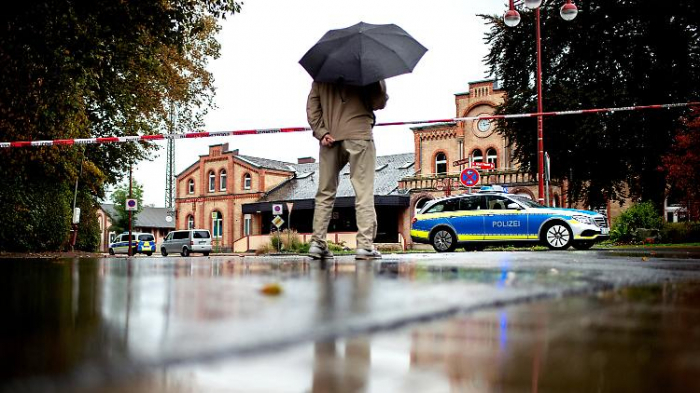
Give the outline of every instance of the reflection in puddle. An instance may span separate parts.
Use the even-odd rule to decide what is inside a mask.
[[[6,302],[4,322],[0,327],[1,380],[17,390],[57,388],[51,382],[62,381],[60,387],[146,392],[183,391],[441,392],[446,391],[700,391],[700,381],[695,377],[700,371],[700,292],[695,285],[668,284],[603,293],[596,297],[570,298],[498,308],[405,328],[393,324],[397,309],[411,312],[432,303],[449,304],[455,297],[463,303],[482,295],[488,301],[501,294],[532,288],[576,288],[598,278],[599,271],[523,267],[504,254],[489,268],[420,263],[420,258],[364,263],[333,261],[326,264],[310,263],[306,259],[184,258],[31,261],[3,261],[4,274],[0,275],[0,295]],[[284,295],[270,298],[259,294],[262,284],[280,282]],[[347,326],[364,327],[383,323],[385,333],[368,335]],[[271,346],[288,335],[301,344]]]
[[[171,367],[158,374],[146,377],[147,389],[139,389],[143,382],[132,381],[113,386],[139,392],[171,391],[176,380],[184,391],[280,392],[295,391],[328,392],[581,392],[687,392],[700,390],[699,332],[700,320],[700,291],[697,285],[669,285],[602,293],[596,297],[566,299],[560,302],[543,302],[474,313],[388,333],[319,342],[289,349],[270,355],[216,362],[208,365]]]

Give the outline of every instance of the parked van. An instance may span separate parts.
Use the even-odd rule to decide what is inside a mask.
[[[132,242],[131,240],[132,255],[139,253],[145,254],[150,257],[156,250],[156,242],[154,236],[149,233],[140,233],[136,232],[132,234]],[[127,254],[129,247],[129,236],[128,231],[117,236],[109,246],[109,255],[120,254]]]
[[[201,253],[205,256],[208,256],[212,249],[210,230],[202,229],[190,229],[188,230],[178,230],[170,232],[166,237],[163,242],[160,249],[163,256],[167,256],[170,253],[179,253],[183,256],[188,256],[191,252]]]

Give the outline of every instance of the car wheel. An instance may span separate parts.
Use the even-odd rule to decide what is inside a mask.
[[[161,248],[161,255],[165,257],[165,256],[169,255],[168,254],[165,248]]]
[[[185,247],[182,249],[181,256],[185,257],[189,256],[190,252],[188,248],[186,247]]]
[[[578,242],[573,242],[572,245],[575,249],[580,250],[587,250],[591,248],[594,244],[594,242],[592,241],[576,241]]]
[[[439,228],[432,234],[431,239],[431,243],[436,252],[450,252],[454,251],[457,245],[457,239],[454,233],[451,229],[447,228]]]
[[[544,231],[544,242],[546,246],[553,250],[565,250],[571,245],[573,236],[571,231],[567,225],[561,222],[555,222],[548,225],[547,226]]]
[[[151,255],[152,257],[152,252],[147,252],[146,255],[150,257]]]
[[[115,253],[113,249],[111,248],[109,248],[109,254],[111,255],[115,255]]]
[[[210,253],[208,252],[203,252],[204,257],[205,256],[209,256]]]

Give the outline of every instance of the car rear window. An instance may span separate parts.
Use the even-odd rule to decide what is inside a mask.
[[[150,234],[142,234],[144,235],[139,235],[138,240],[141,241],[154,241],[154,236]]]
[[[179,231],[181,232],[175,232],[173,235],[173,239],[187,239],[188,237],[188,232],[184,231]]]
[[[193,234],[193,238],[210,238],[210,234],[209,231],[194,231]]]

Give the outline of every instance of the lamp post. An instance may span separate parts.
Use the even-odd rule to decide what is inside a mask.
[[[537,68],[536,78],[537,92],[537,131],[538,165],[538,201],[543,204],[545,195],[544,184],[544,157],[543,134],[543,120],[542,115],[543,111],[542,96],[542,72],[541,51],[540,6],[543,0],[524,0],[525,6],[530,9],[534,9],[535,14],[536,36],[536,46]],[[515,9],[514,0],[509,0],[509,9],[504,15],[504,22],[507,26],[513,27],[519,24],[521,18],[517,10]],[[566,2],[560,9],[560,16],[566,21],[571,21],[576,17],[578,10],[571,0],[566,0]]]

